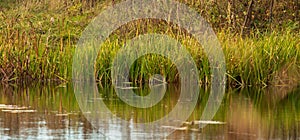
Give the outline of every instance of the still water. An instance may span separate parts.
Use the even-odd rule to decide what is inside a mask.
[[[180,93],[180,87],[173,85],[168,85],[167,90],[162,100],[156,105],[150,108],[144,109],[136,108],[128,105],[118,98],[113,87],[105,86],[99,86],[98,90],[101,98],[96,98],[87,102],[96,102],[100,100],[104,102],[114,115],[129,122],[125,124],[120,121],[111,119],[108,124],[101,124],[105,127],[100,130],[94,127],[84,116],[87,112],[81,111],[74,94],[72,85],[50,85],[23,87],[0,85],[0,139],[66,139],[104,139],[106,138],[101,131],[113,127],[117,131],[126,128],[122,135],[122,139],[135,139],[138,132],[130,128],[134,127],[134,123],[147,122],[154,121],[167,115],[177,103]],[[253,88],[241,89],[227,89],[221,105],[212,122],[209,122],[207,126],[201,129],[194,123],[187,122],[198,122],[201,117],[202,112],[209,96],[209,88],[201,88],[200,95],[197,105],[190,117],[185,124],[179,127],[169,128],[175,131],[165,139],[250,139],[300,139],[300,103],[299,96],[300,88],[272,87],[274,88],[258,89]],[[134,89],[135,94],[144,95],[149,92],[149,87]],[[114,130],[108,133],[114,136]],[[163,134],[165,132],[156,132]]]

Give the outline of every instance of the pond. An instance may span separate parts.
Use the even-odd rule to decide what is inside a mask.
[[[111,135],[115,133],[122,132],[122,139],[138,139],[143,138],[141,131],[136,131],[134,123],[147,122],[151,122],[161,118],[168,114],[177,103],[180,93],[180,88],[174,84],[167,85],[166,91],[162,100],[154,106],[142,109],[133,107],[128,105],[118,98],[113,87],[107,86],[99,86],[98,90],[101,98],[96,98],[87,102],[92,102],[103,101],[115,116],[129,122],[125,124],[113,118],[106,118],[111,123],[103,124],[101,129],[94,127],[86,118],[84,114],[89,113],[80,109],[74,93],[72,84],[68,85],[50,85],[23,87],[3,85],[0,86],[0,139],[42,139],[105,139],[104,133]],[[163,126],[175,130],[166,139],[300,139],[300,105],[299,94],[300,88],[295,88],[277,87],[262,89],[249,88],[239,89],[227,89],[220,107],[214,117],[212,121],[205,121],[201,123],[208,123],[204,128],[199,128],[196,122],[199,122],[205,105],[210,93],[210,89],[202,87],[200,92],[200,96],[196,107],[193,111],[188,120],[179,127]],[[136,94],[144,95],[149,92],[149,87],[133,89]],[[164,135],[164,132],[156,131],[157,135]],[[106,130],[110,130],[110,132],[101,132]]]

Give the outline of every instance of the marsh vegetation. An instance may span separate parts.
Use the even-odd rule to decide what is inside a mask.
[[[222,138],[229,139],[299,139],[299,107],[300,55],[300,19],[299,14],[300,4],[299,0],[181,0],[177,1],[188,5],[196,10],[213,28],[221,44],[226,60],[226,66],[227,86],[225,95],[218,112],[207,127],[200,129],[196,123],[201,123],[201,115],[210,94],[211,70],[208,59],[201,46],[187,31],[170,22],[154,19],[142,19],[132,21],[122,26],[113,32],[101,47],[94,66],[99,94],[99,98],[92,98],[86,101],[90,103],[103,101],[115,115],[131,123],[151,122],[164,116],[171,111],[178,100],[180,93],[179,73],[173,62],[165,57],[154,54],[145,55],[134,62],[130,69],[130,81],[133,85],[132,90],[137,94],[143,96],[148,94],[150,89],[147,84],[155,73],[164,76],[167,83],[167,90],[162,100],[156,105],[147,109],[136,108],[128,105],[119,99],[112,84],[111,74],[112,60],[128,40],[147,33],[165,34],[175,39],[187,48],[195,62],[199,71],[200,95],[197,106],[187,121],[167,138],[172,139],[218,139]],[[53,1],[45,0],[0,0],[0,136],[5,139],[16,138],[42,138],[59,139],[63,138],[88,139],[99,139],[104,138],[83,115],[88,112],[81,111],[74,94],[72,82],[72,62],[77,41],[88,24],[102,11],[109,6],[117,4],[121,0],[75,0],[69,1],[57,0]],[[114,123],[104,124],[107,131],[110,127],[131,128],[112,118],[107,119]],[[131,139],[131,136],[140,134],[128,128],[126,132],[127,139]]]
[[[243,15],[243,11],[247,13],[247,2],[236,2],[234,10],[230,1],[217,3],[215,1],[186,1],[185,3],[196,9],[213,27],[222,45],[226,60],[228,84],[236,86],[258,85],[263,86],[274,84],[285,84],[298,82],[300,77],[299,66],[300,53],[299,28],[299,17],[297,14],[297,3],[279,1],[273,6],[273,10],[265,9],[258,4],[264,1],[257,2],[252,10],[251,16],[248,20],[248,15]],[[1,58],[0,63],[0,80],[7,83],[16,82],[21,83],[27,81],[37,81],[41,82],[54,81],[66,82],[71,80],[72,58],[76,43],[84,29],[93,18],[109,5],[115,4],[111,1],[91,1],[83,1],[64,2],[36,1],[31,0],[23,1],[14,1],[1,1],[0,16],[1,21],[0,26],[1,30],[0,47]],[[155,33],[166,34],[176,39],[181,43],[188,48],[197,65],[200,72],[200,82],[204,84],[209,84],[210,80],[210,72],[209,63],[201,47],[185,30],[164,21],[146,19],[142,20],[133,21],[121,27],[108,38],[99,54],[96,64],[96,73],[97,80],[105,83],[110,82],[110,73],[111,61],[116,53],[124,44],[126,39],[129,39],[145,33]],[[159,56],[150,55],[139,59],[131,69],[131,77],[132,81],[139,83],[147,81],[150,75],[154,73],[162,74],[166,77],[168,82],[178,82],[178,74],[175,66],[168,60]],[[288,6],[295,8],[296,11],[291,11]],[[214,8],[208,9],[209,5]],[[222,6],[223,3],[229,7]],[[265,21],[266,18],[270,20]]]

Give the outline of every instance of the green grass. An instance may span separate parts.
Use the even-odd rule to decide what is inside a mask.
[[[44,82],[51,81],[67,82],[71,80],[72,76],[72,60],[75,49],[76,42],[80,37],[81,33],[88,24],[109,2],[102,2],[95,8],[88,8],[81,4],[77,3],[62,5],[57,3],[45,2],[27,2],[26,6],[21,3],[15,7],[0,11],[0,81],[8,83],[13,82],[22,83],[26,81]],[[300,81],[300,33],[294,30],[294,24],[292,29],[286,28],[286,30],[274,30],[271,32],[263,32],[253,30],[249,36],[245,37],[235,34],[230,33],[225,29],[216,30],[225,55],[227,71],[227,84],[233,86],[261,86],[281,84],[296,83]],[[112,60],[120,48],[124,45],[124,41],[144,33],[157,33],[166,34],[174,38],[187,47],[195,61],[199,70],[200,84],[210,84],[210,69],[208,60],[200,45],[183,30],[179,29],[174,25],[170,25],[166,22],[151,20],[141,20],[131,22],[114,32],[102,47],[97,59],[95,72],[98,82],[111,83],[110,73]],[[136,83],[146,83],[152,74],[161,74],[167,77],[167,81],[177,83],[179,78],[178,72],[174,64],[169,60],[163,57],[156,55],[146,55],[135,62],[130,71],[130,80]],[[279,82],[284,78],[284,82]]]

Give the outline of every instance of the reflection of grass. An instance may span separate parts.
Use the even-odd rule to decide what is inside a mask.
[[[299,120],[299,93],[299,87],[290,93],[280,100],[274,100],[270,101],[270,97],[269,94],[277,94],[277,92],[270,92],[267,90],[251,88],[237,91],[228,90],[227,97],[223,99],[224,103],[219,110],[216,117],[219,115],[227,114],[223,117],[227,122],[227,129],[225,129],[229,131],[228,137],[231,139],[250,137],[250,139],[255,139],[259,138],[268,139],[296,139],[300,136],[298,135],[300,125]]]
[[[65,81],[71,80],[72,58],[76,42],[84,28],[97,13],[97,8],[93,9],[89,9],[79,4],[70,5],[66,7],[61,6],[56,3],[40,3],[30,3],[25,7],[22,6],[16,7],[0,12],[0,35],[0,79],[5,82],[42,81],[52,80]],[[291,76],[299,74],[300,60],[300,49],[299,34],[288,30],[286,31],[275,31],[271,33],[253,33],[248,37],[245,38],[222,31],[217,34],[223,47],[226,59],[228,82],[231,85],[245,86],[246,85],[262,85],[276,84],[281,75],[278,71],[293,69],[290,75],[283,77],[289,81],[296,82],[300,79]],[[124,45],[124,39],[128,39],[144,33],[150,32],[167,34],[179,40],[191,53],[200,71],[200,83],[210,83],[210,73],[209,63],[199,44],[189,36],[183,31],[173,26],[169,28],[167,22],[145,20],[129,23],[115,32],[115,35],[121,35],[121,38],[117,38],[113,35],[107,40],[98,56],[96,67],[96,71],[97,79],[106,83],[111,82],[110,75],[110,69],[112,58],[117,52],[120,47]],[[162,57],[155,55],[147,55],[137,61],[131,69],[131,80],[138,83],[147,81],[151,74],[161,74],[167,77],[167,82],[178,82],[179,75],[173,63]],[[105,3],[103,3],[98,8],[105,7]],[[145,28],[141,25],[147,25]]]
[[[299,120],[300,113],[299,109],[300,105],[299,100],[299,87],[283,98],[279,101],[273,102],[268,101],[268,94],[266,90],[246,89],[239,91],[228,90],[218,111],[213,120],[218,121],[226,122],[226,125],[209,125],[201,130],[202,134],[207,134],[211,133],[212,137],[216,134],[222,134],[229,139],[249,137],[255,140],[259,136],[265,139],[283,139],[299,137]],[[67,117],[75,126],[76,121],[81,121],[81,117],[80,109],[74,94],[72,86],[68,86],[62,87],[58,86],[21,88],[7,87],[0,87],[0,104],[11,104],[21,106],[25,106],[45,115],[45,120],[49,129],[65,128],[67,126],[59,123]],[[162,118],[172,110],[176,104],[180,95],[180,88],[176,85],[169,85],[163,100],[156,105],[150,108],[144,109],[135,108],[128,105],[121,101],[117,96],[113,88],[109,86],[102,88],[99,87],[99,93],[101,98],[95,98],[94,101],[103,100],[109,109],[117,116],[125,120],[142,123],[143,122],[150,122]],[[200,120],[204,108],[210,91],[202,88],[200,94],[197,106],[191,115],[188,121]],[[31,117],[29,113],[24,115],[20,119],[27,122],[40,121],[39,117],[33,119],[25,120]],[[144,95],[150,91],[146,88],[137,90],[136,94]],[[0,112],[5,121],[11,121],[11,114],[3,115],[6,112]],[[73,113],[65,117],[56,114],[66,114]],[[8,123],[7,129],[12,125]],[[198,127],[196,125],[192,127]]]
[[[180,92],[178,88],[171,85],[168,86],[166,93],[156,93],[159,94],[165,94],[163,99],[158,103],[150,108],[145,108],[147,109],[133,107],[120,100],[115,92],[112,87],[104,88],[99,88],[99,92],[103,98],[103,100],[109,109],[117,116],[125,120],[129,120],[133,118],[134,122],[143,123],[151,122],[163,118],[166,114],[170,113],[175,106],[179,98]],[[133,91],[138,95],[145,95],[149,94],[150,90],[149,87],[144,87]]]

